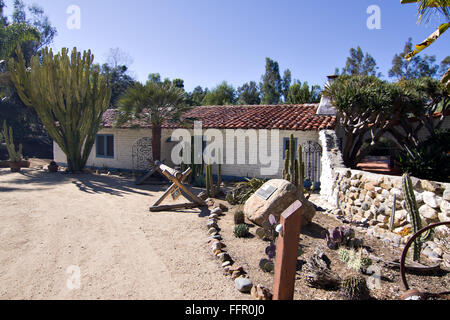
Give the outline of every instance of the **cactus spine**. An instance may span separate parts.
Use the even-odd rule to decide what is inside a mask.
[[[417,233],[422,227],[421,220],[413,188],[412,183],[410,176],[406,172],[403,176],[402,186],[404,199],[405,199],[406,208],[411,218],[413,229],[413,233]],[[422,240],[417,238],[414,244],[414,249],[413,260],[420,262],[420,255],[422,244]]]
[[[94,57],[89,50],[82,54],[74,48],[70,54],[68,49],[64,48],[55,56],[50,48],[41,49],[41,54],[33,57],[28,69],[22,51],[17,50],[17,59],[11,59],[9,63],[9,69],[12,80],[22,101],[28,106],[34,108],[49,134],[67,156],[68,170],[72,172],[81,171],[85,166],[96,139],[96,135],[99,129],[104,111],[110,106],[111,89],[108,83],[108,79],[100,74],[99,67],[93,64]]]
[[[16,151],[16,150],[13,139],[13,132],[12,127],[8,128],[6,124],[6,120],[4,120],[3,125],[3,132],[2,132],[6,145],[7,150],[9,155],[9,160],[12,162],[20,162],[22,158],[22,144],[19,145],[18,151]]]

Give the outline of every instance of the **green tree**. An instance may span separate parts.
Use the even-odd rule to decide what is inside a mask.
[[[443,77],[445,73],[450,67],[450,56],[446,56],[448,57],[444,58],[442,62],[441,61],[440,69],[439,73],[441,77]]]
[[[248,82],[250,83],[246,83],[239,87],[237,91],[238,97],[238,104],[243,105],[259,105],[261,102],[260,93],[258,85],[253,81]]]
[[[111,108],[117,108],[118,101],[121,96],[125,93],[127,89],[134,85],[135,81],[128,73],[128,67],[124,65],[120,65],[113,67],[108,64],[103,64],[101,68],[101,72],[105,77],[109,77],[110,86],[112,94],[111,95]]]
[[[204,91],[201,86],[197,86],[192,92],[188,94],[188,104],[191,106],[201,106],[203,101],[205,97],[208,92],[208,90],[206,87]]]
[[[394,56],[392,63],[392,67],[389,71],[389,77],[394,78],[398,80],[408,80],[423,77],[435,77],[437,74],[439,69],[439,65],[435,64],[436,58],[435,56],[430,56],[426,55],[422,57],[418,56],[414,56],[411,60],[406,60],[405,56],[413,49],[412,38],[409,38],[405,45],[403,52]]]
[[[232,105],[236,103],[236,92],[232,85],[229,85],[225,80],[214,89],[206,93],[204,100],[203,98],[202,104],[206,106],[219,105]]]
[[[342,74],[354,75],[373,76],[379,76],[381,75],[376,73],[378,68],[375,59],[368,53],[365,54],[359,46],[356,48],[350,48],[350,55],[347,59],[346,64],[342,71]]]
[[[276,104],[280,103],[281,98],[282,94],[282,80],[280,74],[279,67],[279,63],[269,58],[266,58],[266,69],[265,73],[262,77],[262,82],[260,86],[262,99],[262,104]]]
[[[180,121],[181,115],[190,109],[186,102],[186,93],[181,89],[175,86],[171,83],[159,83],[152,81],[148,81],[145,85],[138,82],[132,87],[128,89],[119,101],[119,116],[116,124],[119,126],[133,119],[139,119],[152,125],[152,152],[153,160],[161,160],[161,139],[162,125],[168,121]]]
[[[175,79],[173,79],[172,82],[175,87],[179,88],[184,90],[184,80],[177,78]]]
[[[425,100],[414,91],[404,90],[398,83],[389,83],[372,76],[355,76],[343,75],[325,87],[323,94],[330,98],[337,109],[340,123],[345,133],[345,143],[343,151],[343,159],[346,166],[353,168],[366,156],[373,150],[383,135],[395,126],[402,118],[406,118],[408,114],[422,108]]]
[[[398,126],[389,128],[389,131],[398,143],[398,145],[401,149],[406,147],[410,150],[418,149],[424,133],[429,137],[437,137],[438,132],[443,128],[446,117],[450,108],[450,97],[448,92],[440,81],[432,78],[419,78],[400,82],[399,85],[403,91],[408,92],[410,97],[414,97],[411,101],[420,101],[420,107],[410,108],[408,115],[401,117],[398,121]],[[440,111],[442,115],[438,118],[434,115]],[[411,122],[411,117],[415,118],[416,122]]]
[[[291,72],[288,68],[287,70],[285,70],[282,81],[282,92],[284,100],[284,102],[287,102],[290,88],[291,87],[292,77]]]
[[[99,67],[93,65],[93,56],[90,51],[86,51],[82,54],[74,48],[70,56],[68,49],[64,48],[55,56],[51,49],[45,48],[40,56],[33,56],[28,70],[22,52],[18,50],[17,59],[11,58],[9,65],[12,80],[22,101],[28,106],[34,108],[49,134],[67,156],[68,169],[71,173],[81,171],[85,166],[92,149],[104,112],[109,106],[111,94],[111,90],[108,85],[108,80],[100,74]]]
[[[161,75],[158,73],[150,73],[148,77],[148,81],[150,81],[155,83],[159,83],[163,82],[161,80]]]
[[[300,81],[296,80],[292,86],[290,87],[288,96],[287,101],[288,104],[299,104],[312,103],[316,103],[320,101],[320,96],[321,89],[319,85],[314,85],[310,88],[307,82],[301,83]]]

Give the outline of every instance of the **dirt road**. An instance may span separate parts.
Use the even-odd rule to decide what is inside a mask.
[[[148,208],[163,191],[164,187],[147,186],[136,187],[132,180],[114,176],[50,174],[28,168],[21,173],[12,173],[7,169],[0,169],[0,299],[229,299],[243,299],[247,298],[236,291],[232,282],[223,277],[219,266],[205,244],[206,236],[205,224],[207,219],[197,210],[166,213],[149,213]]]

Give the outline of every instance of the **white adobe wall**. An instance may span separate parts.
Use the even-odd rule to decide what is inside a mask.
[[[258,156],[259,152],[259,146],[250,146],[248,138],[247,137],[244,144],[235,137],[234,150],[235,159],[234,164],[228,164],[225,162],[222,166],[222,175],[232,177],[249,177],[268,178],[281,177],[284,166],[283,153],[283,146],[284,138],[289,138],[292,133],[298,140],[298,145],[300,145],[310,141],[318,142],[319,133],[316,131],[305,131],[281,130],[279,133],[279,147],[277,152],[278,168],[277,173],[273,175],[265,175],[261,174],[261,167]],[[237,131],[230,129],[221,129],[220,131],[224,140],[224,150],[222,150],[222,154],[224,157],[227,153],[227,135],[232,135]],[[245,164],[237,164],[237,156],[245,153]],[[271,145],[270,141],[271,133],[269,129],[268,132],[269,142],[267,148],[270,156]],[[213,165],[213,174],[217,173],[217,167]],[[258,139],[259,144],[259,130],[256,130]],[[252,147],[254,147],[255,152],[251,153]],[[251,162],[255,163],[257,164],[249,164]],[[169,154],[172,152],[165,151]]]
[[[292,133],[298,140],[298,145],[303,144],[309,141],[319,142],[319,132],[315,131],[305,131],[283,130],[279,132],[279,149],[277,155],[279,163],[277,174],[270,176],[265,176],[261,174],[261,166],[258,164],[249,164],[249,158],[259,160],[257,154],[249,154],[251,148],[247,139],[245,144],[239,144],[237,139],[235,139],[234,150],[235,158],[239,154],[246,154],[246,164],[222,164],[222,175],[233,177],[252,177],[269,178],[280,177],[284,166],[283,153],[283,144],[284,138],[289,138]],[[145,137],[151,138],[152,134],[150,129],[102,129],[98,134],[110,134],[114,135],[114,158],[96,158],[96,146],[94,146],[86,166],[93,167],[104,167],[118,169],[133,170],[132,155],[132,148],[134,143],[138,140]],[[176,143],[166,141],[171,137],[173,130],[169,129],[162,129],[162,161],[168,165],[173,166],[171,159],[172,150]],[[64,154],[56,143],[54,143],[54,157],[56,162],[60,165],[66,165],[66,158]],[[225,155],[227,151],[226,146],[226,135],[234,130],[226,129],[219,130],[223,134],[225,144],[223,154]],[[271,150],[271,145],[269,142],[267,150]],[[267,134],[270,138],[270,129]],[[259,152],[258,146],[255,152]],[[214,165],[214,174],[216,169]]]
[[[118,169],[126,169],[133,170],[132,155],[132,148],[136,141],[146,137],[151,138],[152,134],[151,129],[101,129],[98,134],[109,134],[114,135],[114,158],[96,158],[96,147],[95,143],[87,163],[87,167],[97,167],[102,168],[104,167]],[[64,166],[67,165],[66,157],[58,145],[54,142],[54,158],[57,163]],[[168,148],[165,147],[167,139],[170,137],[168,130],[163,130],[162,135],[162,153],[163,161],[170,158],[170,153],[163,152]]]

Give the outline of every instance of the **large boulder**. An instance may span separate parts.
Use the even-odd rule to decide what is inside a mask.
[[[259,196],[257,192],[250,197],[245,204],[244,209],[244,213],[248,219],[259,226],[263,226],[264,222],[267,221],[270,215],[274,215],[278,220],[282,213],[296,201],[299,200],[303,203],[303,210],[302,227],[310,223],[314,217],[316,212],[315,207],[304,196],[297,188],[294,184],[286,180],[279,179],[275,179],[269,181],[260,188],[265,190],[269,186],[275,187],[276,191],[266,200]]]

